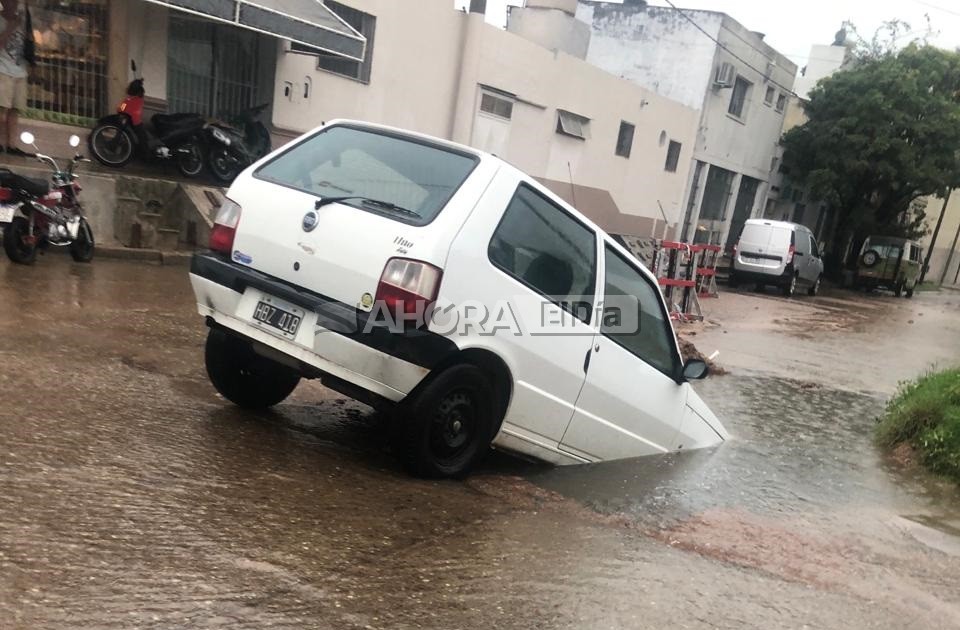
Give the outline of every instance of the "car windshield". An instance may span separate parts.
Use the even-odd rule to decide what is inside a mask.
[[[428,223],[435,218],[473,170],[479,158],[423,142],[380,132],[339,125],[323,130],[267,163],[256,172],[255,177],[322,197],[350,197],[344,203],[387,215],[396,219],[418,224]],[[412,212],[392,212],[390,205]],[[378,204],[363,204],[363,199],[374,200]]]

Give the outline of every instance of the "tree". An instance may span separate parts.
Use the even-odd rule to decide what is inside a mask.
[[[809,121],[784,135],[785,163],[795,181],[810,188],[811,195],[828,203],[837,216],[832,248],[834,264],[840,262],[850,242],[874,234],[919,238],[924,232],[923,210],[910,211],[916,199],[960,186],[960,54],[913,43],[897,53],[863,56],[851,69],[837,73],[822,81],[811,93],[805,109]]]

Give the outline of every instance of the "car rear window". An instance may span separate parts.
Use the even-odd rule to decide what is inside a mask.
[[[325,129],[281,154],[257,170],[254,177],[325,198],[353,196],[387,203],[415,212],[419,218],[407,213],[391,212],[382,205],[366,205],[360,200],[347,200],[343,203],[413,224],[425,224],[433,220],[463,183],[479,161],[477,157],[414,139],[388,133],[345,125],[338,125]]]

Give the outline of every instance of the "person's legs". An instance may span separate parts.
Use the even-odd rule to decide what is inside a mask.
[[[22,156],[26,155],[18,146],[19,142],[17,133],[18,125],[19,111],[26,108],[27,100],[26,96],[27,84],[27,78],[14,78],[12,81],[12,92],[9,107],[6,114],[6,149],[8,154],[14,154]]]
[[[9,149],[17,146],[17,134],[16,136],[18,121],[18,110],[11,108],[4,111],[6,114],[5,118],[6,122],[5,126],[6,132],[6,147]]]

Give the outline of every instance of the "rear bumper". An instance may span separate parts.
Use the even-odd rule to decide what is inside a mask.
[[[736,282],[745,283],[772,284],[780,285],[788,283],[789,279],[794,271],[790,268],[782,272],[774,270],[770,273],[743,270],[735,266],[730,271],[730,276],[732,280],[734,277]]]
[[[283,354],[295,363],[311,368],[303,371],[332,377],[391,401],[401,401],[434,367],[459,350],[450,339],[427,331],[415,330],[398,333],[381,326],[368,325],[366,315],[347,305],[304,290],[212,254],[197,254],[192,258],[190,276],[200,314],[210,319],[217,327]],[[295,339],[284,338],[253,324],[252,313],[259,298],[265,295],[281,299],[302,308],[306,314]]]

